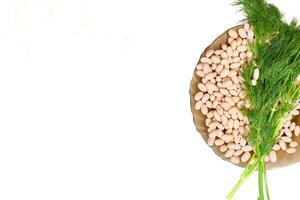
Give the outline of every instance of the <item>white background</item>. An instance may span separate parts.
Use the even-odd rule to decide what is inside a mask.
[[[197,132],[193,124],[189,104],[189,85],[195,65],[203,49],[226,29],[237,24],[242,18],[236,7],[231,6],[232,0],[211,0],[207,1],[195,0],[97,0],[0,0],[0,7],[0,200],[126,200],[216,200],[223,199],[238,179],[243,170],[223,161],[212,152]],[[299,199],[298,181],[300,174],[300,163],[286,168],[269,172],[269,183],[272,200]],[[234,199],[241,200],[254,200],[257,196],[257,178],[255,174],[238,192]],[[273,0],[286,14],[287,20],[294,16],[300,18],[298,4],[292,0]]]

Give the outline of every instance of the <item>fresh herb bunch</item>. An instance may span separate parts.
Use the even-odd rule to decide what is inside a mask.
[[[270,199],[268,188],[264,158],[269,154],[273,146],[277,143],[279,136],[279,131],[283,123],[295,106],[300,94],[300,86],[296,84],[296,80],[300,73],[300,33],[297,29],[297,23],[295,19],[289,24],[283,20],[283,16],[276,6],[269,4],[264,0],[236,0],[234,4],[239,6],[246,16],[245,20],[253,26],[253,30],[255,37],[255,41],[250,44],[250,48],[253,53],[253,58],[243,67],[244,89],[251,104],[249,109],[243,108],[243,113],[248,117],[249,123],[249,129],[246,137],[248,141],[254,148],[254,154],[237,184],[228,195],[226,199],[231,199],[237,190],[247,178],[253,174],[258,169],[259,200]],[[255,68],[259,68],[260,74],[256,86],[252,86],[253,73]]]

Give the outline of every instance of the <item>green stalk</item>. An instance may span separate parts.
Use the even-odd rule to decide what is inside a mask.
[[[259,195],[258,199],[260,200],[264,200],[264,195],[263,180],[263,170],[262,161],[261,159],[257,162],[259,162],[259,166],[258,181],[259,191]]]
[[[247,179],[255,172],[257,168],[259,163],[257,159],[254,157],[249,161],[248,165],[241,176],[241,177],[234,187],[227,196],[226,199],[227,200],[231,200],[236,192]],[[250,167],[250,163],[255,159],[254,163]]]
[[[269,191],[268,187],[267,176],[265,164],[266,163],[262,162],[263,172],[264,177],[265,189],[267,197],[267,200],[270,200]]]
[[[271,111],[270,115],[268,119],[268,122],[270,122],[273,116],[275,111],[276,111],[276,106],[277,108],[278,101],[277,101],[272,108]]]

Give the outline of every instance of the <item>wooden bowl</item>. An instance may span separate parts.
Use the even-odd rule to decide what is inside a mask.
[[[195,110],[194,106],[196,101],[194,99],[195,94],[199,91],[197,86],[200,81],[201,83],[201,78],[196,75],[196,70],[195,68],[193,75],[190,86],[190,101],[191,109],[193,116],[193,120],[197,130],[201,135],[207,144],[208,135],[207,130],[205,123],[206,116],[201,113],[201,111]],[[277,155],[277,162],[273,163],[269,162],[267,164],[267,169],[271,169],[278,168],[290,165],[300,161],[300,150],[297,148],[297,152],[293,154],[289,154],[282,150],[276,151]],[[236,30],[243,27],[243,25],[238,25],[238,26],[231,28],[226,31],[213,41],[211,45],[208,46],[201,55],[197,64],[201,63],[200,62],[200,58],[205,54],[208,49],[220,49],[222,44],[227,43],[228,36],[227,32],[231,29],[235,29]],[[224,160],[229,162],[233,164],[230,159],[225,157],[224,153],[220,152],[218,148],[215,145],[211,147],[215,154]],[[299,115],[292,119],[296,124],[300,126],[300,119]],[[296,137],[292,139],[300,144],[300,136]],[[246,163],[234,164],[240,167],[245,167]]]

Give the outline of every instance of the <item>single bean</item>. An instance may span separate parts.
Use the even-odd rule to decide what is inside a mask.
[[[232,156],[230,159],[230,161],[234,164],[239,164],[240,162],[240,158],[235,156]]]
[[[277,156],[275,151],[271,151],[269,154],[270,160],[273,164],[274,163],[277,161]]]
[[[285,151],[289,154],[292,154],[296,152],[296,148],[289,148]]]
[[[245,30],[246,29],[238,29],[239,36],[242,38],[247,38],[247,34]]]
[[[205,54],[206,57],[209,58],[213,55],[214,51],[214,49],[211,49],[207,50],[207,52]]]
[[[249,152],[246,152],[242,155],[241,160],[244,164],[245,163],[250,159],[251,155]]]
[[[200,59],[201,63],[206,63],[210,65],[212,64],[212,63],[211,59],[206,57],[203,57]]]
[[[296,141],[292,141],[289,145],[290,147],[295,148],[299,145],[298,144]]]
[[[238,38],[238,33],[234,30],[232,29],[228,31],[228,34],[231,38],[236,39]]]

